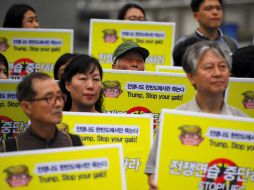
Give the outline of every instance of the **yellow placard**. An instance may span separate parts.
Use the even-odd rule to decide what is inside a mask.
[[[27,117],[24,113],[19,106],[19,104],[16,98],[16,88],[19,81],[20,80],[0,80],[0,133],[0,145],[3,139],[4,140],[17,135],[19,133],[23,132],[28,126],[28,119]]]
[[[0,28],[0,43],[3,47],[4,42],[6,48],[1,48],[1,53],[5,55],[9,64],[10,78],[13,79],[20,79],[26,75],[32,72],[44,72],[49,74],[53,77],[53,72],[54,64],[61,55],[65,53],[72,53],[73,49],[73,29],[35,29],[16,29]]]
[[[163,66],[157,65],[156,68],[156,72],[162,72],[177,73],[185,73],[182,67],[172,66]]]
[[[127,40],[131,40],[138,43],[140,46],[144,47],[149,50],[150,54],[146,61],[145,67],[146,71],[156,71],[156,65],[172,65],[172,58],[171,53],[173,49],[174,43],[174,39],[175,23],[159,22],[147,22],[149,21],[141,22],[129,21],[117,20],[91,19],[90,25],[89,46],[89,54],[97,58],[98,58],[104,69],[112,69],[112,55],[117,46]]]
[[[104,100],[105,108],[105,112],[112,113],[153,113],[155,126],[159,124],[159,116],[162,108],[170,108],[172,109],[192,99],[195,94],[195,91],[188,80],[185,74],[171,73],[166,73],[134,71],[105,70],[104,70],[103,87]]]
[[[231,105],[241,110],[249,116],[252,117],[254,117],[254,79],[248,78],[250,79],[242,78],[231,78],[230,81],[227,94],[227,102]]]
[[[156,173],[156,178],[158,182],[158,186],[160,190],[166,190],[170,189],[185,190],[187,186],[189,190],[240,190],[246,190],[254,188],[254,165],[252,160],[254,153],[254,119],[238,117],[218,115],[184,111],[168,110],[162,110],[157,160]]]
[[[64,112],[62,124],[60,124],[59,128],[63,125],[68,126],[70,133],[74,133],[79,135],[85,145],[109,144],[114,143],[122,143],[124,150],[124,166],[126,173],[127,188],[130,190],[141,189],[148,189],[147,178],[144,173],[144,169],[148,156],[152,142],[153,136],[153,122],[151,114],[145,115],[123,114],[102,114],[70,112]]]
[[[129,71],[109,70],[104,70],[103,87],[105,112],[110,113],[152,113],[154,117],[154,127],[156,132],[159,121],[159,116],[162,108],[166,108],[173,109],[182,104],[192,99],[196,92],[184,74],[172,73],[165,73]],[[18,106],[15,94],[17,85],[20,80],[0,80],[0,127],[1,131],[0,136],[0,141],[23,131],[28,125],[28,119],[21,109]],[[240,109],[250,117],[254,117],[253,108],[253,102],[251,98],[245,99],[249,102],[244,103],[245,98],[242,94],[249,91],[253,92],[254,79],[237,79],[231,78],[229,82],[229,87],[225,96],[225,100],[228,104]],[[244,105],[248,105],[245,109]]]
[[[126,190],[125,174],[123,167],[123,156],[122,147],[120,144],[93,146],[74,148],[63,148],[43,150],[26,151],[11,153],[0,153],[0,186],[2,190],[12,189],[18,187],[22,187],[22,189],[33,190],[57,189],[66,190],[74,189],[76,190],[91,189],[95,190],[108,189]]]

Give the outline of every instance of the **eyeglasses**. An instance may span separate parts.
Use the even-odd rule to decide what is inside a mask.
[[[130,17],[126,17],[125,20],[138,21],[146,21],[146,18],[141,16],[128,16]]]
[[[63,103],[67,102],[66,101],[66,95],[62,94],[54,96],[52,96],[45,97],[34,99],[26,100],[29,101],[33,102],[36,101],[46,101],[49,105],[53,105],[55,104],[57,100]]]

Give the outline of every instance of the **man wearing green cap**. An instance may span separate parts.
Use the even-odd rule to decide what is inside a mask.
[[[117,47],[113,54],[113,62],[112,69],[125,70],[131,70],[144,71],[145,69],[145,61],[146,59],[149,55],[149,51],[146,49],[140,46],[136,43],[129,40],[121,44]]]

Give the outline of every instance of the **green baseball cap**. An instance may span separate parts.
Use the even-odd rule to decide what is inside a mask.
[[[114,64],[116,60],[127,52],[132,51],[136,51],[140,53],[144,59],[144,62],[149,55],[149,51],[146,49],[140,46],[136,43],[129,40],[127,41],[126,41],[118,46],[115,50],[113,54],[113,58],[112,59]]]

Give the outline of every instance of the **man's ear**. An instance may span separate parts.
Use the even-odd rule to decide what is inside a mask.
[[[65,81],[67,82],[65,82],[65,87],[68,92],[70,92],[70,82]]]
[[[194,75],[190,73],[189,74],[188,72],[187,77],[192,85],[194,86],[195,84],[195,75]]]
[[[112,65],[112,69],[117,69],[117,64],[115,63],[113,64]]]
[[[193,12],[193,17],[197,22],[198,20],[199,13],[197,12]]]
[[[27,101],[22,101],[21,103],[20,101],[20,106],[27,115],[31,115],[32,111],[31,107],[31,103]]]

